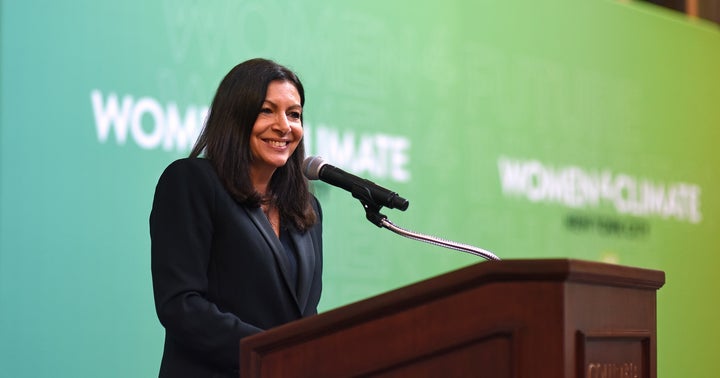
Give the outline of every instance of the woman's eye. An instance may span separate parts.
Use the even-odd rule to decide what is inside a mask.
[[[263,114],[272,114],[272,110],[269,108],[261,108],[261,109],[260,113]]]
[[[296,119],[300,119],[301,117],[301,113],[299,112],[290,112],[288,116],[291,118]]]

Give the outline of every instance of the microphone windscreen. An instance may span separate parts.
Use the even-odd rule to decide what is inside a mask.
[[[305,159],[302,166],[302,171],[306,178],[310,180],[318,180],[320,172],[321,167],[327,163],[320,157],[316,156],[310,156]]]

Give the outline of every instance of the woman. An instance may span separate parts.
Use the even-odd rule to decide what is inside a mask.
[[[237,377],[239,366],[239,340],[243,337],[316,313],[321,291],[322,247],[321,210],[301,172],[304,156],[302,118],[304,92],[302,84],[294,73],[273,61],[254,59],[238,64],[223,79],[215,95],[206,125],[189,157],[173,162],[161,176],[157,185],[150,220],[152,251],[152,275],[157,314],[166,331],[164,350],[160,371],[160,377]]]

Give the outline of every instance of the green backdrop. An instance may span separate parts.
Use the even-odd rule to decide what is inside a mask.
[[[506,259],[560,257],[607,261],[666,271],[667,283],[658,293],[658,360],[660,377],[714,377],[715,340],[720,338],[716,301],[720,211],[717,144],[720,139],[720,33],[717,27],[648,5],[602,0],[389,2],[273,1],[36,1],[3,0],[0,4],[0,375],[10,377],[155,377],[161,354],[163,331],[154,314],[149,267],[148,217],[156,180],[167,163],[188,153],[218,82],[234,64],[254,56],[270,57],[298,71],[306,87],[306,140],[311,152],[338,166],[391,188],[410,200],[408,211],[384,211],[399,226],[486,248]],[[361,204],[342,190],[319,184],[314,187],[325,211],[325,288],[320,310],[327,310],[478,261],[476,257],[407,240],[366,222]]]

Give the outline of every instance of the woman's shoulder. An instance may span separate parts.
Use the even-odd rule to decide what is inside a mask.
[[[182,158],[174,161],[165,168],[164,174],[197,174],[205,172],[214,172],[214,169],[210,161],[204,158]]]
[[[214,181],[218,179],[213,166],[210,161],[204,158],[182,158],[174,161],[166,167],[161,176],[161,180],[180,181]]]

